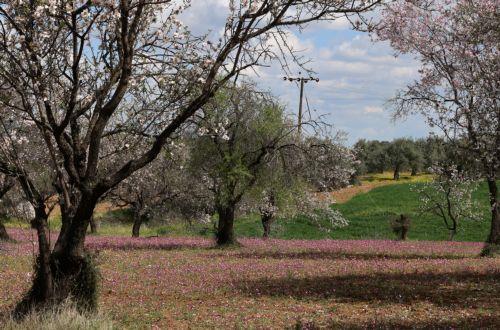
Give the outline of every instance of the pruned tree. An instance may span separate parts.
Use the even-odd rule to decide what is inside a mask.
[[[17,122],[27,117],[34,123],[44,143],[40,148],[50,157],[62,215],[62,226],[54,248],[44,244],[38,244],[48,258],[40,258],[31,290],[16,310],[19,316],[35,307],[59,302],[71,295],[82,309],[96,308],[96,278],[93,266],[85,251],[86,232],[96,204],[101,197],[135,172],[152,162],[189,119],[206,104],[219,88],[245,71],[276,58],[280,52],[270,40],[283,40],[289,27],[302,26],[310,22],[360,14],[374,7],[379,0],[303,1],[297,0],[230,1],[223,34],[195,36],[179,19],[179,13],[189,9],[189,1],[102,0],[92,1],[33,0],[1,2],[0,7],[0,87],[10,91],[13,97],[2,100],[2,110],[11,113]],[[149,137],[147,145],[136,158],[120,158],[121,147],[106,156],[117,162],[105,161],[110,166],[103,166],[103,150],[113,136],[122,132],[130,132],[130,145]],[[38,237],[46,237],[46,216],[41,214]],[[27,183],[33,174],[20,164],[18,169]],[[32,185],[31,194],[38,189]]]
[[[382,40],[388,40],[397,52],[417,54],[421,61],[420,77],[397,95],[392,102],[397,117],[415,113],[421,113],[430,125],[439,128],[450,143],[462,149],[479,163],[482,176],[488,183],[491,214],[491,227],[484,253],[497,250],[500,243],[500,208],[497,184],[500,162],[500,108],[498,104],[499,81],[498,76],[499,61],[498,44],[500,33],[498,26],[500,5],[498,1],[490,0],[474,2],[465,0],[453,1],[433,0],[431,1],[394,1],[384,7],[381,23],[377,31],[378,37]]]

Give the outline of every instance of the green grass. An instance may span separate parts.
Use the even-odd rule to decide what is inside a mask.
[[[411,188],[419,183],[412,184],[396,184],[375,188],[367,193],[359,194],[347,202],[336,206],[350,222],[349,226],[336,230],[332,233],[331,238],[352,239],[366,239],[370,238],[379,239],[394,237],[389,225],[390,218],[395,214],[403,213],[410,216],[412,224],[407,238],[417,240],[444,240],[448,239],[448,233],[442,220],[435,216],[427,214],[421,214],[418,210],[419,201],[418,196]],[[488,194],[486,184],[482,184],[473,196],[480,204],[483,211],[483,221],[461,221],[455,239],[461,241],[485,241],[490,227]]]
[[[348,227],[335,229],[329,232],[320,229],[318,224],[305,217],[300,216],[293,219],[279,219],[274,223],[271,236],[276,238],[289,239],[321,239],[325,238],[342,239],[391,239],[395,238],[389,225],[390,219],[396,215],[402,213],[410,216],[412,224],[407,237],[411,240],[448,240],[448,233],[441,219],[428,214],[420,214],[418,210],[419,201],[417,194],[411,188],[429,179],[425,176],[409,177],[401,183],[391,184],[375,188],[366,193],[360,193],[345,203],[334,205],[349,221]],[[142,224],[141,236],[195,236],[214,237],[214,223],[206,224],[162,221]],[[473,196],[480,204],[484,212],[482,221],[462,221],[455,237],[456,241],[484,241],[488,234],[490,226],[488,194],[486,184],[482,184]],[[131,216],[127,210],[115,210],[105,214],[101,214],[96,217],[100,222],[99,235],[108,236],[130,236],[132,227]],[[262,228],[259,216],[255,214],[250,214],[237,219],[235,223],[235,232],[238,237],[260,237],[262,233]],[[381,174],[363,178],[363,181],[374,180],[385,180],[388,174]],[[50,220],[50,228],[57,229],[60,225],[60,219],[56,217]],[[27,227],[26,223],[12,220],[6,224],[11,227],[20,226]],[[329,227],[326,221],[321,226]]]
[[[402,213],[410,216],[412,224],[407,237],[412,240],[447,240],[449,234],[441,218],[428,214],[421,214],[418,209],[419,203],[418,194],[411,189],[422,182],[415,179],[414,183],[393,184],[376,188],[366,193],[361,193],[345,203],[332,206],[340,210],[349,221],[349,226],[326,232],[319,229],[317,224],[304,217],[298,217],[294,219],[277,221],[274,230],[273,237],[288,239],[319,239],[323,238],[344,239],[395,239],[389,224],[391,218]],[[483,221],[462,221],[459,225],[455,240],[460,241],[484,241],[488,234],[490,226],[488,193],[486,184],[482,184],[473,196],[480,204],[483,211]],[[240,220],[235,224],[236,232],[239,236],[260,236],[262,232],[258,216],[250,216]],[[322,225],[327,226],[326,222]]]
[[[404,172],[400,173],[400,178],[397,182],[393,178],[393,172],[386,172],[380,173],[372,173],[361,176],[360,179],[362,183],[379,182],[385,182],[398,184],[399,183],[411,183],[426,182],[431,180],[433,176],[432,174],[424,173],[413,176],[409,172]]]

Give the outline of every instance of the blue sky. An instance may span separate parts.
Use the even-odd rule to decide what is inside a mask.
[[[373,43],[367,34],[353,31],[346,20],[342,19],[332,23],[321,22],[309,25],[302,33],[292,31],[288,40],[303,56],[313,60],[308,66],[316,72],[320,82],[306,84],[306,97],[313,116],[324,115],[325,120],[337,129],[348,133],[348,142],[353,144],[358,138],[389,140],[398,137],[419,137],[426,136],[430,130],[421,118],[413,117],[394,123],[391,119],[391,111],[384,105],[398,90],[403,88],[416,77],[418,62],[409,56],[394,57],[392,49],[385,43]],[[201,32],[210,29],[217,31],[223,27],[227,11],[227,0],[222,0],[196,1],[183,17],[183,21],[195,32]],[[282,80],[284,73],[277,64],[267,68],[258,68],[259,77],[254,77],[262,88],[270,90],[286,104],[289,112],[296,112],[298,108],[299,88],[293,84]],[[301,69],[294,68],[295,74]]]

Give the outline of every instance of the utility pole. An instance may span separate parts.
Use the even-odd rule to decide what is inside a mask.
[[[301,135],[302,127],[302,115],[303,101],[304,87],[305,83],[309,82],[310,81],[314,81],[319,82],[319,78],[315,78],[311,76],[306,78],[307,77],[301,77],[299,71],[299,77],[283,77],[283,78],[286,82],[287,80],[291,82],[295,81],[300,82],[300,96],[299,103],[298,124],[298,133],[299,137]]]

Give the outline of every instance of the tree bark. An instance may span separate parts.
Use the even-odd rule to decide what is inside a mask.
[[[234,234],[234,210],[235,208],[233,204],[228,206],[223,206],[217,207],[219,218],[217,232],[217,238],[216,236],[218,246],[232,245],[237,244]]]
[[[31,289],[23,299],[16,307],[14,314],[18,317],[23,317],[31,311],[57,305],[71,297],[80,311],[94,311],[97,306],[97,284],[98,276],[92,259],[84,249],[85,236],[96,203],[95,199],[84,195],[75,211],[65,214],[66,225],[64,230],[59,236],[54,248],[51,253],[50,239],[48,235],[47,216],[45,212],[45,206],[36,208],[36,218],[34,222],[38,233],[39,253],[35,267],[35,274]]]
[[[488,179],[489,196],[491,209],[491,222],[490,233],[486,243],[489,245],[493,245],[497,247],[497,249],[500,244],[500,207],[498,197],[498,190],[496,180],[492,179]]]
[[[97,234],[98,232],[98,225],[93,215],[90,220],[90,230],[91,234]]]
[[[143,217],[139,211],[135,211],[134,214],[134,219],[132,231],[132,237],[139,237],[140,235],[140,229],[143,222]]]
[[[261,219],[264,231],[263,232],[263,238],[267,238],[270,236],[271,230],[271,226],[273,221],[273,217],[269,215],[261,215]]]

